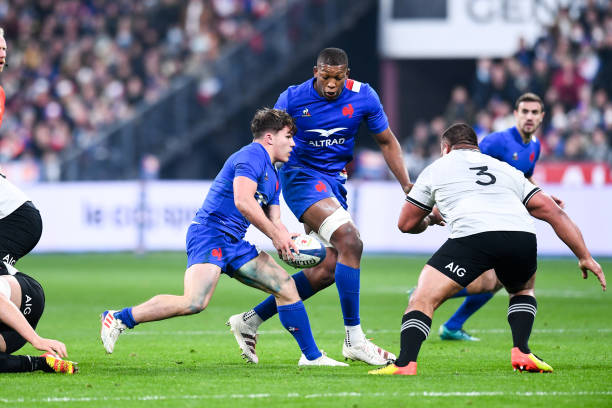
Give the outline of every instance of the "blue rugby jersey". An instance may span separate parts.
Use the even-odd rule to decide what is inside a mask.
[[[502,131],[492,133],[482,139],[479,145],[481,152],[505,162],[523,172],[526,178],[532,177],[534,171],[535,165],[540,155],[541,147],[540,141],[533,135],[527,144],[524,143],[520,134],[516,126]]]
[[[299,85],[291,86],[280,95],[274,107],[284,110],[294,118],[298,130],[294,138],[296,144],[287,165],[302,165],[330,175],[338,174],[353,157],[354,138],[363,119],[365,120],[370,131],[375,134],[382,132],[388,127],[388,120],[377,93],[367,84],[350,79],[346,80],[344,88],[338,98],[330,101],[319,95],[314,87],[315,78],[312,78]]]
[[[255,198],[262,207],[269,205],[279,205],[280,186],[277,172],[271,161],[269,154],[261,144],[255,142],[242,148],[227,159],[223,167],[214,180],[202,206],[197,212],[193,220],[197,223],[213,227],[229,234],[239,239],[243,238],[250,223],[239,211],[234,204],[234,195],[233,182],[235,177],[242,176],[247,177],[257,183]]]

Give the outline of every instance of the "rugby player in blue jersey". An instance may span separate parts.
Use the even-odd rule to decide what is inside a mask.
[[[544,117],[544,106],[540,97],[532,93],[525,93],[518,98],[515,104],[514,114],[517,125],[508,129],[488,135],[480,142],[479,147],[481,152],[505,162],[520,170],[532,184],[536,184],[533,178],[535,165],[540,155],[541,147],[540,142],[535,135]],[[467,296],[463,303],[448,321],[440,326],[439,333],[442,340],[457,340],[478,341],[479,339],[467,333],[463,328],[465,321],[491,299],[496,291],[501,287],[501,283],[497,280],[493,271],[488,271],[471,287],[462,289],[455,297]],[[552,199],[563,209],[564,203],[558,198],[551,195]],[[494,290],[471,295],[467,294],[479,292],[487,287]]]
[[[352,160],[356,134],[361,123],[365,121],[369,130],[380,147],[387,164],[406,194],[412,186],[403,161],[400,145],[391,129],[377,93],[367,84],[349,78],[348,57],[342,49],[328,47],[319,53],[314,70],[314,77],[299,85],[291,86],[278,97],[275,107],[287,111],[295,120],[298,130],[295,136],[296,146],[289,160],[279,171],[285,200],[294,214],[304,225],[307,233],[313,234],[327,246],[327,254],[323,263],[317,267],[303,270],[293,275],[300,297],[306,299],[335,282],[338,290],[346,334],[343,346],[343,355],[349,359],[362,361],[374,365],[382,365],[396,357],[366,339],[360,324],[359,302],[360,290],[360,264],[363,246],[357,229],[347,209],[345,182],[346,178],[345,165]],[[230,317],[228,323],[237,337],[241,334],[248,338],[254,338],[261,323],[276,314],[274,299],[269,297],[250,311]],[[245,357],[254,363],[258,358],[254,349],[241,347]]]
[[[291,250],[297,251],[289,233],[280,220],[279,198],[280,188],[275,162],[287,162],[295,144],[293,138],[296,130],[292,117],[282,110],[263,108],[256,113],[251,123],[253,142],[230,156],[213,182],[204,202],[189,227],[186,238],[187,260],[183,295],[159,295],[137,306],[105,311],[101,317],[101,336],[106,352],[112,353],[119,335],[127,328],[131,328],[140,323],[165,319],[176,316],[199,313],[207,307],[222,272],[245,284],[272,294],[278,309],[281,322],[297,341],[302,352],[298,365],[335,366],[347,366],[321,353],[313,338],[307,314],[292,279],[267,253],[258,251],[255,246],[243,239],[248,227],[251,223],[272,240],[274,246],[284,259],[291,257]],[[243,347],[254,347],[255,339],[245,338]]]

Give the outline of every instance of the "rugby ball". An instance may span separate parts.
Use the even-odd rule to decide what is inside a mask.
[[[326,248],[318,239],[309,235],[301,234],[293,238],[294,243],[299,250],[299,254],[295,254],[292,250],[294,258],[293,260],[289,259],[284,261],[289,265],[296,268],[308,268],[313,267],[321,263],[324,259],[326,255]]]

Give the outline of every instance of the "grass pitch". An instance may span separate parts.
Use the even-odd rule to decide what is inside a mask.
[[[347,368],[298,368],[299,348],[275,317],[262,326],[257,348],[261,363],[249,366],[241,360],[236,342],[224,323],[230,315],[247,310],[263,298],[264,294],[223,276],[208,308],[202,314],[140,325],[120,337],[113,355],[106,355],[99,338],[99,313],[105,309],[138,304],[159,293],[182,294],[185,255],[178,253],[158,253],[141,256],[126,254],[80,255],[29,255],[16,266],[40,280],[47,294],[46,310],[37,330],[43,336],[60,339],[67,344],[70,358],[80,363],[80,371],[75,377],[37,373],[0,375],[0,405],[38,407],[70,406],[201,407],[228,406],[305,407],[526,406],[612,406],[612,294],[602,292],[594,276],[583,282],[574,260],[540,260],[537,284],[538,312],[530,343],[532,350],[555,368],[552,374],[513,373],[510,363],[511,334],[506,320],[507,296],[501,292],[469,321],[465,328],[483,341],[474,343],[439,341],[437,329],[461,303],[460,299],[450,300],[436,312],[430,337],[422,346],[417,377],[377,377],[365,375],[370,367],[362,363],[353,363]],[[407,300],[406,291],[414,285],[425,258],[365,257],[362,267],[361,324],[376,343],[396,353],[399,349],[399,327]],[[342,359],[343,326],[336,288],[331,287],[305,302],[316,341],[333,358]],[[17,354],[42,354],[28,345]],[[600,262],[611,278],[612,260]]]

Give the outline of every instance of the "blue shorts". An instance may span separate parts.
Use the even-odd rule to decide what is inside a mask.
[[[279,172],[283,195],[286,203],[296,217],[301,221],[301,217],[307,209],[315,203],[329,197],[335,197],[346,211],[347,207],[347,191],[344,185],[346,178],[340,175],[332,176],[325,174],[309,168],[284,165]]]
[[[259,252],[254,245],[244,240],[236,238],[222,231],[212,227],[200,224],[191,224],[188,229],[186,237],[186,248],[188,259],[187,264],[187,268],[195,264],[211,263],[220,267],[222,272],[232,277],[237,270],[245,264],[259,255]]]

